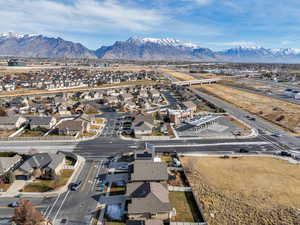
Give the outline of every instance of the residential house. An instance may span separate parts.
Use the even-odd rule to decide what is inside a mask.
[[[57,126],[59,134],[62,135],[69,135],[73,136],[79,133],[83,133],[84,129],[85,122],[78,120],[66,120],[64,121],[63,121]]]
[[[52,128],[56,123],[57,121],[55,117],[28,117],[29,123],[30,125],[30,129],[43,128],[48,130]]]
[[[129,165],[129,169],[128,170],[129,172],[130,182],[145,182],[143,181],[154,182],[167,181],[168,179],[167,164],[163,162],[155,162],[147,160],[137,160],[139,161],[135,161]]]
[[[140,219],[138,220],[157,219],[167,221],[171,218],[171,214],[172,208],[170,203],[168,189],[167,184],[163,183],[153,182],[135,182],[133,183],[128,183],[126,187],[127,209],[127,215],[130,220],[135,220]]]
[[[60,153],[39,153],[32,156],[28,159],[19,167],[14,171],[15,178],[18,180],[27,180],[31,178],[34,174],[34,170],[38,169],[42,172],[42,176],[52,174],[59,175],[65,164],[65,154],[63,154],[59,152]]]
[[[191,101],[186,101],[182,103],[184,105],[186,109],[195,113],[197,109],[197,105],[195,104]]]
[[[152,134],[152,133],[154,126],[153,119],[151,114],[140,114],[136,116],[135,115],[134,124],[133,122],[135,135],[147,135]]]
[[[5,130],[10,130],[19,129],[23,124],[27,122],[26,118],[25,118],[21,116],[2,116],[4,117],[0,117],[0,129]]]
[[[0,157],[0,176],[2,176],[6,174],[11,171],[13,171],[11,170],[17,166],[15,165],[17,165],[22,161],[22,157],[18,155],[16,155],[12,157]]]

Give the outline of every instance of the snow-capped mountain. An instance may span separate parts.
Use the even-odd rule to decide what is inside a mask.
[[[60,38],[56,38],[48,37],[40,35],[31,35],[27,34],[23,35],[11,32],[8,33],[0,34],[0,55],[5,56],[35,57],[63,58],[96,58],[94,52],[88,49],[79,43],[74,43],[70,41],[66,41]]]
[[[119,41],[115,42],[112,46],[108,46],[102,47],[96,50],[96,55],[101,58],[112,59],[131,59],[154,60],[195,60],[195,58],[192,54],[193,50],[198,48],[198,46],[191,43],[186,43],[175,39],[169,38],[158,39],[156,38],[144,38],[132,37],[125,41]]]
[[[129,42],[140,42],[141,44],[152,43],[166,46],[175,47],[196,48],[199,48],[199,46],[195,44],[187,42],[183,42],[179,40],[172,38],[144,38],[132,37],[127,40]]]
[[[181,41],[173,38],[154,38],[148,37],[146,38],[132,37],[125,41],[116,41],[112,46],[103,46],[94,51],[90,50],[81,44],[68,41],[59,38],[47,37],[42,35],[26,34],[25,35],[12,32],[0,34],[0,55],[4,56],[35,57],[64,58],[95,58],[114,59],[137,60],[171,60],[210,61],[248,62],[300,62],[300,49],[292,48],[279,49],[279,48],[270,49],[258,46],[239,46],[221,51],[213,51],[209,48],[201,47],[195,44]]]
[[[268,49],[263,47],[253,46],[249,47],[245,46],[239,46],[237,47],[218,52],[218,54],[226,58],[236,61],[236,60],[241,61],[256,61],[260,60],[267,61],[276,61],[274,62],[281,61],[283,62],[289,60],[295,61],[300,60],[300,49],[290,48],[284,48],[286,49],[280,48]]]

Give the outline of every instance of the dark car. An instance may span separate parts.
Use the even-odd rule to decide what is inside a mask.
[[[64,218],[64,219],[61,220],[60,224],[67,224],[68,220]]]
[[[73,191],[77,191],[80,187],[82,182],[80,181],[77,182],[72,184],[71,186],[71,190]]]
[[[8,207],[14,208],[18,206],[19,204],[20,203],[16,201],[14,202],[13,202],[9,204],[8,203]]]
[[[240,151],[238,152],[243,153],[249,153],[249,150],[242,148],[238,150]]]
[[[280,155],[282,156],[291,157],[291,153],[290,153],[286,151],[281,151]]]

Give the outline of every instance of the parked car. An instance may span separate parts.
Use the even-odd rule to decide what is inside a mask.
[[[276,137],[281,137],[283,135],[279,133],[272,133],[271,136]]]
[[[60,224],[67,225],[68,223],[68,219],[63,218],[60,223]]]

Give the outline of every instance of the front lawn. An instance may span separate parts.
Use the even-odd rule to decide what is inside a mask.
[[[171,191],[170,193],[169,191],[169,196],[171,204],[171,206],[175,208],[176,210],[176,216],[172,218],[172,221],[181,222],[201,222],[201,215],[199,215],[199,211],[196,203],[191,192],[185,192]]]
[[[59,177],[56,181],[52,180],[38,180],[26,185],[22,191],[25,192],[46,192],[51,191],[55,189],[63,186],[66,185],[70,177],[72,176],[73,170],[69,169],[64,169]]]

